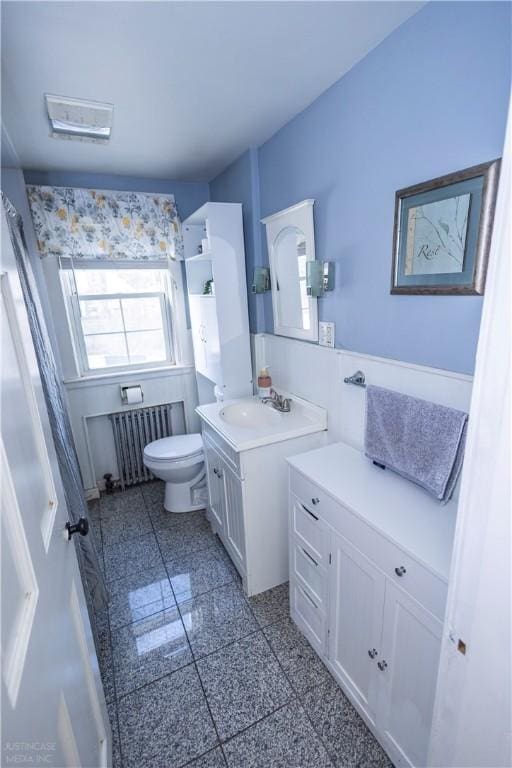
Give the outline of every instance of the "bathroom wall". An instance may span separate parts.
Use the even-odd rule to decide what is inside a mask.
[[[336,290],[318,303],[320,319],[336,321],[336,347],[466,373],[473,373],[482,302],[481,297],[419,296],[393,296],[389,295],[395,190],[400,188],[498,157],[502,151],[510,86],[511,4],[499,2],[431,2],[394,32],[326,92],[258,149],[259,193],[245,198],[255,217],[265,216],[307,197],[315,198],[315,230],[317,258],[336,261]],[[210,184],[211,199],[234,199],[240,190],[249,190],[248,164],[240,159]],[[251,301],[251,329],[273,332],[270,293]],[[252,275],[252,265],[267,262],[265,236],[247,248],[247,270]]]
[[[58,265],[52,257],[40,260],[26,196],[25,183],[170,193],[174,193],[180,216],[184,218],[203,204],[208,198],[208,184],[94,174],[29,171],[22,172],[18,169],[2,169],[2,187],[22,216],[31,260],[60,373],[65,384],[71,422],[85,490],[92,497],[102,487],[104,474],[108,471],[116,478],[118,474],[117,463],[111,425],[106,414],[123,409],[120,396],[120,384],[141,384],[144,394],[144,404],[148,406],[168,402],[183,401],[187,431],[197,431],[199,426],[194,410],[197,404],[197,391],[190,336],[184,322],[180,340],[182,365],[162,371],[102,376],[85,379],[78,376],[58,274]]]

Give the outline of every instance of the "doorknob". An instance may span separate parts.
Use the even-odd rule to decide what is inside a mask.
[[[65,526],[68,533],[68,540],[71,540],[73,534],[78,533],[82,536],[86,536],[89,531],[89,523],[87,519],[83,517],[80,517],[77,523],[73,525],[68,521]]]

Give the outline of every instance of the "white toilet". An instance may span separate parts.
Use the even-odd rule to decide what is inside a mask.
[[[202,438],[200,434],[187,434],[162,438],[146,445],[143,456],[145,465],[153,475],[166,482],[164,505],[165,509],[170,512],[179,513],[202,509],[206,506],[204,496],[206,487],[205,478],[205,468]]]

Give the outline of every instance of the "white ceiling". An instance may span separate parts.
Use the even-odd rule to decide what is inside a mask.
[[[2,2],[2,6],[2,117],[23,168],[101,172],[185,180],[209,180],[249,147],[263,143],[424,4],[420,2],[242,2]],[[44,92],[114,103],[114,120],[111,140],[106,146],[50,139],[43,97]]]

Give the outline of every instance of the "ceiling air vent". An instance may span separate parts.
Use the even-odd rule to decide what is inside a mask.
[[[91,142],[96,143],[106,143],[110,140],[113,111],[113,105],[109,104],[45,94],[47,108],[51,129],[50,137]]]

